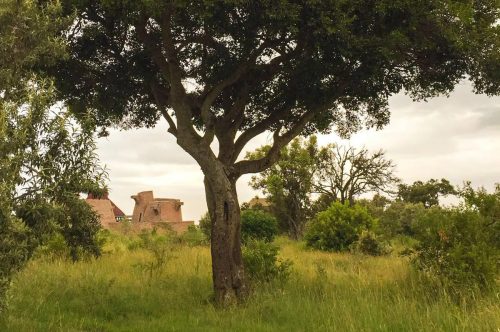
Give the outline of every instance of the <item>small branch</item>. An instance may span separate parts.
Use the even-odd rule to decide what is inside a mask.
[[[180,45],[177,47],[177,51],[181,51],[184,48],[190,44],[200,44],[213,49],[217,51],[220,51],[224,53],[228,53],[228,51],[226,47],[221,43],[217,41],[212,37],[206,34],[202,34],[204,35],[196,35],[187,37],[182,41],[175,42],[175,43]]]
[[[273,45],[277,41],[265,41],[251,53],[246,60],[240,63],[232,73],[232,74],[211,88],[207,87],[202,94],[203,101],[201,107],[201,115],[206,127],[213,125],[214,117],[210,110],[216,100],[220,95],[224,89],[238,82],[252,68],[256,66],[256,61],[257,59],[265,49]]]
[[[159,90],[160,90],[156,83],[152,82],[151,82],[150,86],[157,105],[163,117],[165,118],[169,125],[169,127],[168,131],[177,138],[177,127],[175,123],[170,115],[167,110],[167,107],[168,103],[162,95]]]
[[[157,65],[161,72],[167,80],[170,80],[170,70],[168,64],[166,60],[162,54],[160,49],[153,43],[149,35],[146,30],[147,22],[147,17],[142,17],[135,25],[137,33],[138,39],[144,44],[151,55],[155,64]]]

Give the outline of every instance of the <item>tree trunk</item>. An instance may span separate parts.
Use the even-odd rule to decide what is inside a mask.
[[[211,221],[211,247],[213,282],[216,303],[222,305],[227,305],[242,300],[246,293],[241,247],[241,238],[240,209],[237,196],[235,184],[235,180],[230,180],[224,172],[217,172],[217,176],[205,176],[205,188],[208,208]]]

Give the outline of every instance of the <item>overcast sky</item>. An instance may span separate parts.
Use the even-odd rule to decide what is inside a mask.
[[[464,83],[459,85],[449,98],[443,97],[431,99],[427,102],[415,102],[403,95],[394,96],[390,101],[391,123],[381,130],[364,130],[352,136],[348,143],[354,146],[365,146],[370,150],[385,149],[387,157],[397,164],[396,174],[406,182],[436,178],[447,178],[454,184],[461,184],[465,180],[470,180],[474,186],[484,186],[491,191],[494,183],[500,182],[500,97],[491,98],[483,95],[474,95],[469,84]],[[205,201],[202,172],[194,160],[177,145],[174,139],[167,131],[167,123],[161,122],[153,129],[143,129],[123,131],[111,130],[109,137],[98,140],[98,151],[101,161],[107,166],[110,180],[110,198],[128,214],[132,214],[133,202],[130,196],[140,191],[153,190],[156,197],[179,198],[184,202],[183,211],[184,220],[197,220],[207,210]],[[240,204],[259,194],[248,186],[250,175],[239,179],[238,188]],[[261,135],[248,145],[250,150],[272,141],[270,135]],[[335,134],[321,136],[317,139],[321,145],[334,142],[343,143]]]

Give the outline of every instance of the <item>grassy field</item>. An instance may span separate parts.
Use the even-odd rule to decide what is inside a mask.
[[[278,239],[282,257],[293,261],[293,271],[287,283],[278,282],[255,288],[251,297],[246,304],[222,310],[211,305],[210,255],[208,247],[182,245],[169,252],[163,267],[154,267],[146,262],[154,262],[151,252],[142,248],[133,248],[133,240],[124,236],[114,236],[107,244],[103,258],[75,263],[62,259],[37,258],[16,277],[10,293],[10,308],[0,320],[0,331],[500,331],[500,308],[498,294],[460,305],[443,296],[432,296],[417,279],[405,259],[393,256],[376,258],[344,254],[332,254],[304,250],[300,243],[295,243],[282,238]]]

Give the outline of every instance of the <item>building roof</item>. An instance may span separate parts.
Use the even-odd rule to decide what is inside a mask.
[[[91,193],[89,193],[87,199],[88,200],[108,200],[110,203],[112,207],[113,211],[115,217],[123,217],[126,215],[125,214],[113,201],[109,199],[109,197],[108,193],[104,193],[104,195],[100,197],[98,197],[95,195]]]
[[[107,224],[114,223],[116,222],[116,218],[113,212],[113,208],[111,204],[110,200],[102,199],[86,199],[86,201],[94,210],[94,211],[98,213],[100,218],[101,224]]]
[[[248,203],[249,207],[252,207],[250,208],[257,206],[268,207],[271,205],[269,201],[265,198],[253,197]]]

